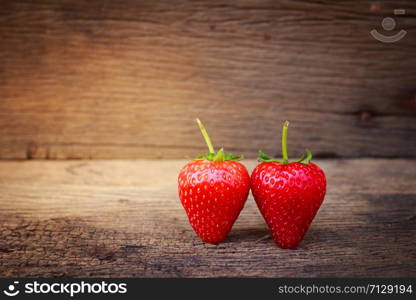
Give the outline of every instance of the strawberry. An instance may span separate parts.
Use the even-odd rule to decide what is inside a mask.
[[[306,155],[296,162],[289,162],[287,152],[287,133],[289,122],[285,121],[283,129],[282,142],[282,147],[283,161],[279,161],[271,158],[259,150],[259,158],[261,162],[253,171],[251,177],[251,187],[253,195],[261,213],[271,231],[274,241],[282,248],[295,248],[303,238],[322,203],[326,192],[326,180],[324,172],[316,165],[310,162],[312,158],[312,153],[306,149]]]
[[[223,241],[231,229],[235,221],[239,215],[247,199],[250,188],[250,177],[246,169],[242,164],[237,161],[243,157],[225,153],[221,148],[216,154],[210,139],[203,124],[197,119],[201,132],[208,146],[209,153],[202,155],[186,164],[179,173],[178,180],[178,190],[180,199],[188,217],[190,224],[199,237],[206,243],[217,244]]]

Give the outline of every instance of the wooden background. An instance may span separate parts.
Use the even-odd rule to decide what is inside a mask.
[[[194,121],[197,116],[205,122],[217,146],[224,146],[230,151],[255,158],[258,148],[273,154],[278,153],[281,123],[286,119],[292,121],[289,146],[292,156],[298,155],[307,146],[318,157],[416,157],[416,1],[265,1],[208,1],[6,1],[2,0],[0,12],[0,159],[54,159],[175,158],[192,157],[206,150]],[[406,8],[406,16],[395,17],[399,29],[407,29],[408,35],[396,44],[383,44],[373,39],[368,32],[375,28],[382,32],[381,25],[382,16],[391,16],[394,8]]]
[[[416,1],[357,1],[258,0],[210,1],[76,0],[0,1],[0,277],[53,277],[58,276],[91,277],[237,277],[416,277],[415,235],[416,231]],[[282,250],[274,244],[251,196],[226,241],[218,246],[203,244],[193,232],[177,197],[177,172],[189,158],[207,151],[194,120],[197,116],[204,121],[216,146],[253,159],[243,161],[250,170],[254,169],[256,152],[261,149],[270,154],[278,154],[283,120],[290,120],[289,151],[292,158],[308,147],[316,157],[329,158],[313,160],[325,170],[328,181],[327,196],[304,240],[295,250]],[[406,15],[395,17],[398,30],[407,29],[407,37],[395,44],[383,44],[370,37],[370,31],[375,28],[382,32],[381,21],[397,8],[406,9]]]

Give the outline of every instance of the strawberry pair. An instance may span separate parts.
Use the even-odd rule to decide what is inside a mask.
[[[203,124],[197,119],[202,134],[208,146],[209,152],[193,160],[184,166],[178,177],[178,184],[179,196],[193,229],[204,242],[215,244],[222,242],[226,237],[244,206],[251,188],[254,198],[272,234],[274,241],[282,248],[295,248],[303,238],[324,199],[326,188],[326,181],[324,173],[319,167],[311,162],[312,154],[307,150],[306,155],[296,162],[289,162],[287,152],[287,139],[288,121],[284,123],[282,138],[282,147],[283,161],[276,160],[259,151],[259,159],[261,163],[252,171],[251,179],[244,165],[238,162],[242,157],[224,153],[223,149],[215,152],[211,141]]]

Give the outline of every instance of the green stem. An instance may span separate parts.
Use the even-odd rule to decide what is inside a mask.
[[[289,163],[289,160],[287,150],[287,135],[289,123],[290,122],[286,121],[284,123],[282,137],[282,149],[283,163],[285,164]]]
[[[208,147],[210,153],[215,153],[211,140],[207,132],[205,127],[199,119],[197,118],[196,120],[200,129],[201,132]]]
[[[214,162],[222,162],[226,159],[225,158],[224,152],[222,147],[218,152],[213,159]]]

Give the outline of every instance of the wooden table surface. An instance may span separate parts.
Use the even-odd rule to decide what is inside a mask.
[[[191,229],[177,195],[176,178],[178,170],[186,162],[182,160],[80,161],[6,161],[0,162],[0,276],[28,276],[88,276],[109,277],[124,276],[147,277],[202,277],[225,276],[273,277],[294,276],[316,277],[331,276],[377,277],[396,276],[416,276],[416,160],[355,159],[351,160],[324,160],[316,162],[325,170],[328,180],[328,191],[325,201],[304,240],[296,250],[282,250],[273,243],[251,196],[226,241],[216,246],[202,243]],[[245,161],[249,169],[253,168],[255,161]]]

